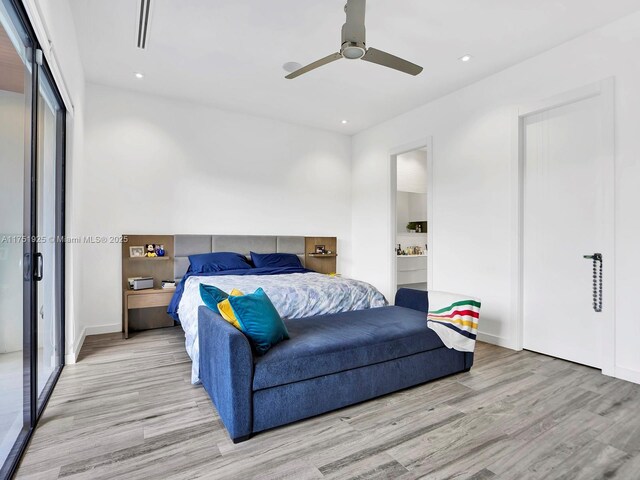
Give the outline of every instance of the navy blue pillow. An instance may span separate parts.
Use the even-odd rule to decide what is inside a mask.
[[[269,267],[294,267],[303,268],[298,256],[294,254],[284,253],[277,253],[261,254],[250,251],[251,259],[256,268]]]
[[[189,272],[194,273],[200,273],[217,272],[226,270],[247,269],[251,268],[245,256],[232,252],[215,252],[211,253],[192,255],[188,256],[190,263]]]

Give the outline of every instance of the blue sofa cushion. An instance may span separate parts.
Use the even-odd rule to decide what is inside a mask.
[[[263,356],[255,358],[255,366],[253,384],[253,391],[287,384],[407,356],[417,353],[445,347],[438,336],[428,328],[425,313],[402,307],[391,306],[386,307],[299,319],[285,320],[291,340],[276,345]]]

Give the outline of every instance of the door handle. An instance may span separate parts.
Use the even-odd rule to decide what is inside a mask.
[[[34,273],[33,277],[35,281],[41,281],[43,278],[43,258],[42,254],[39,252],[35,254],[36,260],[34,268]]]
[[[592,269],[593,286],[592,291],[592,304],[593,310],[597,313],[602,312],[603,281],[603,257],[601,253],[595,253],[591,255],[583,255],[583,258],[592,260],[593,264]]]

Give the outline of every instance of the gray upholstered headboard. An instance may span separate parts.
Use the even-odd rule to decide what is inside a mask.
[[[181,279],[189,267],[188,255],[216,252],[235,252],[249,256],[251,250],[257,253],[290,253],[298,255],[304,266],[305,244],[305,236],[257,236],[235,235],[174,235],[174,279]]]

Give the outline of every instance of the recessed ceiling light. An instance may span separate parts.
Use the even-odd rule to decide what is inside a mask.
[[[467,62],[471,60],[473,58],[472,55],[468,54],[466,54],[459,58],[459,60],[463,62]]]
[[[140,73],[141,72],[136,72],[135,75],[136,78],[140,79],[144,78],[144,74]]]
[[[345,119],[340,122],[343,124],[348,124],[348,120]]]

